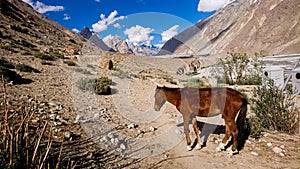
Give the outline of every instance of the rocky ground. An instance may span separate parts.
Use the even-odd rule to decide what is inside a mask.
[[[243,149],[236,155],[230,158],[227,152],[216,152],[216,147],[224,135],[221,128],[219,133],[209,135],[206,146],[200,150],[186,151],[186,145],[182,130],[182,118],[172,105],[168,104],[159,112],[153,111],[153,97],[156,83],[169,83],[174,80],[189,78],[176,74],[177,68],[187,63],[179,59],[158,58],[138,56],[132,56],[112,54],[92,51],[92,49],[85,48],[84,54],[78,57],[76,68],[68,66],[61,60],[53,61],[53,65],[42,65],[39,59],[29,56],[8,56],[4,58],[14,63],[25,63],[41,71],[41,73],[29,73],[19,72],[23,77],[32,79],[33,83],[18,85],[7,85],[7,97],[12,113],[14,107],[22,102],[36,105],[37,110],[32,119],[32,124],[38,126],[47,119],[54,132],[53,136],[57,143],[52,146],[58,150],[62,139],[64,143],[62,154],[67,164],[76,168],[190,168],[200,167],[205,168],[300,168],[300,133],[291,135],[275,132],[265,132],[262,138],[256,139],[249,137]],[[112,95],[95,95],[90,92],[83,92],[76,87],[76,81],[82,77],[101,77],[106,76],[112,79]],[[116,70],[109,70],[105,68],[98,68],[98,64],[106,57],[113,58]],[[89,74],[84,74],[82,70],[88,70]],[[218,119],[218,123],[222,125],[222,120]],[[195,138],[194,133],[191,132],[192,138]],[[198,119],[208,121],[211,119],[202,119]],[[209,62],[203,61],[204,65]]]

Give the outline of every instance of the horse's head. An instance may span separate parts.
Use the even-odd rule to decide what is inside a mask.
[[[163,92],[163,87],[159,86],[157,86],[154,97],[155,97],[155,102],[154,107],[155,111],[159,111],[163,105],[164,105],[166,101],[166,97],[164,91]]]

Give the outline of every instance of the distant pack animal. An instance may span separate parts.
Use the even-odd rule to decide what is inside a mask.
[[[113,68],[113,63],[111,59],[104,59],[99,62],[99,66],[100,68],[105,69],[112,70]]]
[[[190,150],[192,149],[191,140],[189,134],[189,129],[188,127],[190,119],[192,119],[193,128],[197,137],[197,142],[196,149],[200,149],[203,143],[201,143],[197,121],[196,116],[207,117],[222,114],[222,118],[224,119],[226,131],[225,132],[225,136],[222,141],[217,148],[218,151],[224,150],[230,136],[232,135],[233,139],[232,149],[230,154],[232,155],[238,153],[237,146],[237,139],[239,133],[245,125],[247,108],[247,101],[245,97],[239,92],[233,89],[229,88],[171,88],[157,85],[155,93],[155,102],[154,109],[158,112],[161,108],[167,101],[175,106],[180,113],[182,114],[183,118],[184,128],[184,132],[186,137],[187,145],[187,149]]]

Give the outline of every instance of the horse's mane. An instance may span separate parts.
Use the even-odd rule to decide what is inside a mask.
[[[181,89],[178,87],[174,87],[176,88],[172,87],[163,86],[163,87],[160,88],[167,91],[175,91]]]

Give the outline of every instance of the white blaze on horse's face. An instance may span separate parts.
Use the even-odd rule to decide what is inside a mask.
[[[159,111],[163,105],[164,105],[166,101],[166,97],[164,93],[161,89],[156,89],[155,96],[154,94],[155,100],[155,102],[154,107],[155,111]]]

